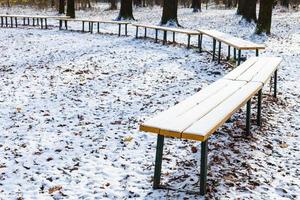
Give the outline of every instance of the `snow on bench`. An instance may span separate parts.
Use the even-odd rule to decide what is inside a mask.
[[[219,43],[218,54],[218,62],[220,62],[221,47],[221,43],[225,43],[228,47],[228,60],[230,57],[230,48],[233,47],[234,49],[234,58],[236,58],[236,49],[238,49],[238,65],[240,65],[241,59],[241,51],[244,50],[255,50],[256,52],[256,56],[258,56],[259,50],[265,49],[265,45],[261,44],[257,44],[253,42],[241,39],[225,33],[220,32],[215,30],[211,30],[199,29],[200,35],[200,52],[202,48],[202,41],[203,35],[206,35],[212,38],[213,38],[213,61],[215,57],[216,47],[216,41],[220,42]]]
[[[85,30],[85,23],[88,23],[89,28],[89,32],[92,33],[93,33],[94,22],[95,23],[97,24],[97,33],[100,33],[100,25],[101,23],[106,24],[115,24],[119,26],[119,28],[118,35],[121,36],[121,26],[124,25],[125,29],[125,36],[127,36],[128,30],[128,24],[130,24],[130,22],[122,21],[107,20],[95,19],[74,19],[68,18],[70,19],[65,19],[59,20],[60,22],[60,26],[59,24],[60,31],[62,28],[63,20],[65,24],[65,29],[67,30],[68,28],[67,23],[68,21],[81,22],[82,24],[82,32],[86,31]]]
[[[145,37],[147,37],[147,29],[154,29],[156,34],[155,35],[155,40],[157,43],[158,37],[158,31],[164,31],[163,42],[164,45],[167,41],[167,32],[172,32],[173,34],[173,43],[175,43],[175,33],[177,33],[186,34],[188,37],[187,47],[190,48],[190,39],[192,35],[197,35],[198,37],[198,42],[199,40],[200,34],[198,31],[187,29],[176,28],[160,26],[155,25],[141,24],[131,24],[136,27],[136,38],[138,38],[138,32],[140,27],[145,29],[144,36]]]
[[[8,22],[8,18],[10,18],[10,27],[13,27],[15,22],[15,27],[18,27],[18,18],[22,18],[23,20],[23,26],[30,25],[30,19],[32,19],[32,24],[33,26],[41,24],[41,27],[43,30],[44,26],[46,30],[48,28],[47,19],[55,19],[59,20],[63,19],[67,19],[70,17],[66,16],[51,16],[33,15],[16,15],[0,14],[1,23],[1,27],[4,27],[4,24],[7,28],[9,24]]]
[[[252,97],[258,94],[257,109],[257,125],[260,125],[261,117],[261,94],[263,86],[277,69],[281,61],[281,58],[271,57],[256,58],[250,59],[238,67],[223,78],[215,82],[194,95],[143,123],[139,126],[141,131],[156,133],[158,135],[157,140],[155,167],[153,189],[160,188],[161,167],[162,161],[164,138],[166,136],[192,140],[201,141],[201,162],[200,185],[200,194],[204,195],[206,191],[207,163],[207,146],[208,138],[234,114],[238,110],[247,103],[246,116],[246,134],[250,134],[251,102]]]

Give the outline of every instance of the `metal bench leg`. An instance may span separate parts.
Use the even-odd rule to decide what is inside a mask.
[[[12,29],[13,25],[13,17],[10,17],[11,27]]]
[[[41,19],[41,29],[43,29],[43,19],[41,17],[40,21]]]
[[[220,64],[221,58],[221,43],[219,40],[219,44],[218,55],[218,64]]]
[[[231,46],[228,46],[228,54],[227,59],[229,62],[230,58],[231,50]]]
[[[83,20],[82,22],[82,32],[84,32],[85,26],[85,22]]]
[[[236,48],[234,48],[234,60],[236,60]]]
[[[3,17],[1,15],[1,27],[3,27]]]
[[[27,18],[27,25],[30,25],[30,20],[31,19]]]
[[[173,32],[173,43],[175,43],[176,37],[175,39],[175,34],[177,33]]]
[[[59,30],[63,29],[62,28],[62,20],[59,20]]]
[[[93,24],[94,26],[93,22],[90,22],[91,26],[90,27],[90,32],[92,35],[93,31]]]
[[[188,43],[187,47],[189,50],[190,46],[190,43],[191,35],[188,34]]]
[[[138,38],[138,31],[139,27],[137,25],[136,27],[136,38]]]
[[[33,26],[35,26],[35,18],[33,18]]]
[[[256,57],[260,56],[259,55],[259,51],[260,50],[256,49]]]
[[[207,140],[202,142],[201,145],[201,161],[200,178],[200,195],[204,195],[206,194],[207,176],[207,164],[208,144],[208,138]]]
[[[144,31],[144,38],[148,37],[147,36],[147,28],[145,26]]]
[[[274,96],[276,99],[277,95],[277,69],[274,73]]]
[[[202,50],[202,34],[201,34],[199,35],[198,36],[198,45],[199,51],[201,54]]]
[[[213,57],[212,59],[214,62],[215,58],[216,44],[216,39],[213,39]]]
[[[249,99],[247,103],[246,119],[246,134],[249,135],[250,133],[251,119],[251,99]]]
[[[241,63],[241,50],[239,48],[238,53],[238,67]]]
[[[258,98],[257,102],[258,100],[257,109],[257,126],[261,126],[261,111],[262,97],[262,90],[263,89],[259,90],[258,94]]]
[[[48,29],[47,20],[47,18],[45,18],[45,29]]]
[[[100,33],[100,24],[101,23],[97,22],[97,33]]]
[[[16,16],[15,19],[15,26],[18,27],[18,21]]]
[[[37,20],[37,25],[38,27],[40,23],[38,22],[40,21],[37,17],[36,22]]]
[[[128,36],[128,24],[125,24],[125,36]]]
[[[156,156],[155,163],[154,180],[153,185],[153,189],[158,189],[160,185],[161,172],[162,160],[163,153],[164,137],[163,135],[158,135],[157,138]]]
[[[119,24],[119,27],[118,36],[121,36],[121,24]]]
[[[163,45],[165,45],[167,41],[167,31],[164,31],[163,41]]]
[[[158,41],[158,29],[155,29],[155,43],[159,42]]]

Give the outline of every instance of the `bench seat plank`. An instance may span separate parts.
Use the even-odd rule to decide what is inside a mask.
[[[264,57],[260,58],[251,58],[244,63],[240,66],[232,71],[222,78],[226,79],[237,80],[241,81],[245,81],[249,82],[250,81],[261,82],[265,84],[270,78],[274,72],[278,67],[282,61],[282,58],[274,57]]]
[[[198,104],[191,109],[173,119],[174,118],[169,118],[163,123],[158,123],[159,128],[160,127],[162,135],[165,132],[175,132],[181,134],[186,129],[198,120],[200,119],[208,113],[212,111],[213,109],[224,101],[232,95],[244,85],[246,84],[246,82],[236,81],[228,85],[211,96]]]
[[[253,82],[249,82],[237,91],[229,98],[224,101],[216,107],[210,112],[184,131],[182,134],[182,138],[196,140],[200,141],[204,141],[212,134],[223,124],[242,106],[253,96],[263,87],[263,83]]]
[[[51,19],[67,19],[70,17],[68,16],[50,16],[34,15],[12,15],[0,14],[0,17],[10,17],[25,18],[41,18],[46,19],[44,18]]]
[[[198,31],[202,34],[209,36],[228,45],[238,49],[241,50],[250,50],[265,49],[265,45],[253,43],[253,42],[248,41],[232,36],[228,34],[223,33],[215,30],[211,30],[199,29]]]
[[[223,80],[221,79],[206,87],[199,92],[190,97],[167,110],[162,112],[159,114],[140,125],[140,130],[143,131],[155,133],[160,133],[160,129],[159,124],[164,123],[168,120],[172,118],[173,119],[194,107],[195,106],[200,102],[205,100],[228,85],[231,81],[232,80]],[[172,136],[176,137],[176,136],[180,137],[180,134],[175,134],[174,136],[171,132],[171,135],[169,134],[165,135],[167,136]]]
[[[180,33],[191,35],[198,35],[201,34],[197,31],[188,29],[184,29],[168,27],[155,25],[141,24],[132,24],[133,26],[147,28],[160,30],[164,31],[168,31]]]

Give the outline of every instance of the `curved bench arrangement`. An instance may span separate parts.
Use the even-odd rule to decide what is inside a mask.
[[[60,20],[64,19],[68,19],[70,17],[64,16],[44,16],[38,15],[34,16],[30,15],[9,15],[3,14],[5,15],[0,15],[1,23],[1,27],[5,27],[4,26],[8,27],[10,26],[11,28],[15,26],[16,27],[18,27],[18,20],[20,17],[23,21],[23,26],[28,26],[30,25],[30,21],[32,22],[32,26],[41,26],[41,29],[47,29],[48,27],[48,25],[47,20],[50,19]],[[10,23],[8,22],[9,20],[7,19],[10,19]]]
[[[158,136],[157,141],[155,167],[153,189],[161,188],[160,183],[162,159],[163,151],[164,137],[172,137],[191,140],[201,141],[201,162],[200,185],[200,194],[205,195],[206,191],[208,138],[221,126],[239,109],[245,104],[247,104],[246,125],[246,133],[250,134],[251,99],[258,93],[257,120],[257,124],[261,125],[261,111],[262,89],[264,85],[271,77],[274,73],[274,96],[276,96],[277,78],[277,70],[282,60],[281,58],[271,57],[254,58],[250,59],[235,69],[223,78],[219,80],[192,96],[140,125],[140,131],[156,133]]]
[[[190,48],[190,42],[191,36],[198,36],[198,49],[202,52],[202,45],[203,35],[210,36],[213,40],[213,61],[215,58],[217,41],[219,42],[218,55],[218,61],[220,64],[221,54],[221,43],[228,45],[228,54],[227,59],[230,60],[231,46],[234,50],[234,59],[236,59],[236,50],[238,50],[237,67],[221,79],[215,82],[194,95],[140,125],[140,131],[157,133],[157,141],[155,165],[153,189],[162,188],[160,184],[162,159],[163,153],[164,137],[173,137],[191,140],[201,141],[201,162],[200,185],[200,195],[206,195],[208,138],[220,127],[239,109],[245,104],[247,104],[246,115],[246,134],[250,134],[251,100],[253,96],[258,95],[257,102],[257,125],[261,126],[261,113],[262,89],[269,79],[274,75],[274,95],[276,98],[277,88],[277,70],[282,60],[281,58],[273,57],[266,57],[258,58],[259,49],[266,49],[264,45],[257,44],[223,33],[213,30],[191,30],[143,24],[132,24],[136,29],[136,38],[138,38],[139,28],[144,28],[144,37],[147,37],[147,29],[155,29],[155,41],[158,42],[158,31],[163,31],[163,44],[167,43],[167,32],[173,32],[173,42],[175,43],[175,33],[186,34],[188,37],[187,47]],[[66,31],[68,28],[67,23],[70,21],[82,22],[82,32],[85,32],[85,23],[89,24],[89,32],[93,33],[94,24],[97,24],[97,32],[100,33],[100,23],[118,24],[119,28],[118,36],[121,36],[121,26],[125,25],[125,34],[127,37],[127,27],[130,22],[118,21],[107,21],[92,19],[71,19],[67,17],[51,16],[4,15],[0,15],[2,28],[5,24],[8,28],[8,18],[10,18],[10,27],[13,27],[14,20],[16,28],[18,24],[17,18],[23,18],[23,25],[29,25],[32,18],[32,25],[35,26],[35,20],[38,26],[41,21],[41,29],[44,21],[47,30],[47,19],[54,19],[59,20],[59,29],[61,30],[64,22]],[[257,56],[249,59],[241,65],[241,50],[255,50]]]

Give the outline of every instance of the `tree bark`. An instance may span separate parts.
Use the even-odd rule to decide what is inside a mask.
[[[248,22],[252,22],[252,21],[256,22],[257,21],[256,12],[256,8],[257,0],[249,0],[245,1],[243,6],[242,17]]]
[[[108,10],[116,10],[117,8],[116,0],[110,0],[110,6]]]
[[[178,1],[179,0],[164,0],[163,5],[163,10],[161,22],[161,25],[165,25],[167,24],[176,26],[180,26],[179,25],[177,17]]]
[[[280,5],[284,7],[289,8],[289,0],[281,0],[280,3]]]
[[[265,34],[270,34],[271,32],[272,11],[273,5],[273,1],[275,0],[260,0],[260,3],[259,16],[256,28],[256,34],[267,33]]]
[[[201,12],[201,0],[192,0],[192,6],[191,7],[193,8],[193,12]]]
[[[75,18],[75,2],[74,1],[76,0],[67,0],[67,16],[69,16],[71,18]]]
[[[59,14],[61,14],[65,13],[65,0],[59,0]]]
[[[121,0],[121,6],[118,18],[116,19],[119,20],[134,20],[132,8],[132,0]]]
[[[244,11],[244,6],[245,8],[244,4],[245,6],[245,1],[248,1],[246,0],[238,0],[238,1],[237,15],[243,15]]]

